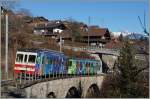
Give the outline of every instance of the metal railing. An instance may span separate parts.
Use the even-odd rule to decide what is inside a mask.
[[[99,52],[112,53],[119,53],[119,49],[111,49],[103,48],[98,46],[94,46],[86,47],[87,46],[78,47],[64,46],[62,46],[66,49],[72,49],[76,51],[94,51]]]
[[[18,74],[17,78],[13,80],[16,87],[22,88],[30,86],[37,83],[49,81],[60,79],[65,79],[77,77],[89,77],[101,75],[104,75],[104,73],[97,74],[93,72],[94,73],[87,72],[89,73],[83,74],[75,74],[77,73],[72,74],[68,74],[61,72],[63,73],[59,73],[58,72],[54,73],[50,73],[46,75],[44,74],[41,76],[36,75],[32,74],[30,75],[29,73],[28,77],[26,74],[20,73]]]

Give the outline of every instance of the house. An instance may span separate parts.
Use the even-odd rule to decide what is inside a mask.
[[[84,29],[80,34],[80,39],[77,40],[77,42],[88,44],[88,39],[90,44],[90,45],[99,46],[104,46],[111,38],[109,30],[106,28],[95,28],[91,27],[88,29],[87,30],[85,25],[84,27],[83,25]],[[70,32],[71,31],[66,30],[62,32],[61,35],[62,39],[65,40],[69,41],[72,40],[72,36]],[[89,40],[88,38],[89,36]]]
[[[52,36],[57,36],[57,34],[62,32],[62,31],[66,29],[66,27],[61,21],[57,20],[58,21],[51,21],[44,24],[40,24],[35,26],[33,32],[35,33],[33,34],[39,35]]]
[[[84,43],[88,43],[88,40],[90,45],[99,46],[104,46],[111,38],[109,30],[106,28],[100,28],[90,27],[87,32],[83,32],[81,35],[81,37],[80,42]]]

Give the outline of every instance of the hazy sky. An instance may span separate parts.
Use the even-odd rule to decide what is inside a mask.
[[[90,25],[98,25],[101,27],[105,27],[109,28],[109,30],[113,32],[124,31],[128,30],[130,32],[143,32],[138,19],[138,17],[139,15],[143,21],[144,17],[144,9],[147,13],[148,11],[148,0],[102,0],[22,0],[19,2],[19,6],[16,7],[16,9],[24,8],[30,10],[33,16],[45,16],[43,17],[50,19],[48,20],[59,19],[64,19],[71,18],[75,20],[83,22],[89,25],[88,20],[89,15],[91,18]],[[148,20],[148,15],[146,12],[146,20]]]

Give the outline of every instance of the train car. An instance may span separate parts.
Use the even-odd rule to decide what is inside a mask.
[[[66,56],[62,53],[55,51],[51,50],[39,49],[18,49],[16,53],[16,58],[14,68],[14,75],[16,79],[17,77],[18,74],[32,75],[30,76],[35,75],[36,75],[40,76],[50,74],[57,73],[59,73],[57,74],[62,73],[60,74],[65,73],[65,66]]]
[[[41,75],[56,74],[64,74],[65,72],[65,68],[66,56],[62,53],[56,51],[48,50],[42,50],[44,51],[40,51],[37,55],[36,68],[36,72],[37,72]]]
[[[67,65],[68,69],[68,74],[81,74],[79,75],[86,74],[97,74],[102,73],[102,65],[101,61],[96,60],[92,59],[81,59],[75,58],[71,58],[69,59],[68,60],[68,67]]]
[[[100,60],[95,59],[77,58],[69,58],[62,53],[61,53],[57,51],[42,49],[21,49],[17,50],[15,63],[14,68],[14,74],[15,78],[19,77],[16,75],[21,74],[23,74],[28,76],[41,77],[42,76],[46,77],[47,75],[68,74],[75,75],[73,74],[80,75],[94,74],[98,74],[102,73],[102,61]]]
[[[16,56],[14,68],[14,77],[16,78],[18,74],[33,74],[35,71],[36,59],[37,55],[37,51],[33,50],[19,49],[18,49],[16,53]]]

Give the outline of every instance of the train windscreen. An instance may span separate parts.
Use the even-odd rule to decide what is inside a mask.
[[[29,55],[28,63],[35,63],[36,57],[36,55]]]
[[[23,63],[23,54],[17,54],[16,61],[17,62],[21,63],[22,61]]]

